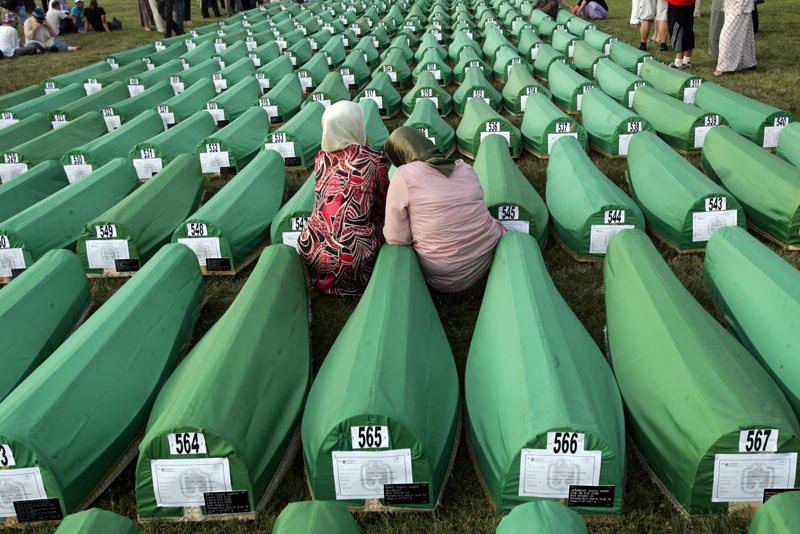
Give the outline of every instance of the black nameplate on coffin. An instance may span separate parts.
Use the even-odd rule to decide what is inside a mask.
[[[309,94],[313,92],[315,88],[313,86],[309,86],[304,89],[305,94]]]
[[[393,81],[391,83],[393,87],[398,88],[400,87],[400,82]]]
[[[379,108],[379,115],[383,116],[387,116],[388,114],[388,113],[387,109],[383,108]]]
[[[206,513],[210,515],[217,514],[238,514],[251,512],[248,495],[248,491],[231,491],[227,492],[208,492],[204,493]]]
[[[236,167],[230,166],[228,167],[220,167],[220,171],[219,172],[221,176],[226,177],[231,177],[237,174],[237,170]]]
[[[568,506],[573,507],[577,506],[586,507],[609,508],[614,506],[615,486],[611,485],[600,486],[570,485],[569,489]]]
[[[228,271],[232,270],[230,258],[206,258],[206,271]]]
[[[52,521],[58,521],[63,519],[63,515],[58,498],[44,499],[18,501],[13,501],[16,517],[20,523],[26,523]]]
[[[406,484],[384,484],[384,504],[389,505],[430,504],[430,492],[429,483],[408,483]]]
[[[271,116],[270,119],[270,123],[274,124],[277,123],[281,123],[283,122],[283,118],[282,115],[277,115],[275,116]]]
[[[228,120],[219,120],[217,123],[218,128],[221,128],[226,126],[231,122]]]
[[[289,157],[285,158],[285,165],[291,167],[297,167],[302,166],[302,161],[300,157]]]
[[[11,279],[15,278],[21,274],[27,269],[25,268],[12,268],[11,271]]]
[[[353,90],[357,90],[359,86],[358,85],[358,84],[353,83],[355,84],[348,84],[348,89]]]
[[[763,498],[762,502],[765,503],[772,497],[781,493],[790,492],[800,491],[800,488],[765,488],[763,494]]]
[[[140,268],[140,263],[138,259],[115,259],[115,270],[118,272],[137,272]]]

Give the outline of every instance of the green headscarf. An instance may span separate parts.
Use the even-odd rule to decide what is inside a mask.
[[[436,145],[415,128],[406,126],[402,126],[392,132],[384,146],[385,153],[390,162],[396,167],[415,161],[421,161],[433,167],[447,177],[452,173],[455,163],[451,160],[442,156]]]

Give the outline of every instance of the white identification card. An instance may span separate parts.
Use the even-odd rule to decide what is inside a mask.
[[[221,77],[214,75],[212,78],[215,87],[216,93],[220,93],[228,89],[227,80]]]
[[[355,76],[351,74],[341,74],[342,79],[344,84],[347,86],[355,85]]]
[[[161,158],[149,158],[147,159],[133,159],[133,164],[136,170],[137,176],[140,180],[144,180],[152,178],[156,174],[161,171],[163,167],[163,163]]]
[[[764,127],[763,148],[773,148],[777,147],[780,133],[785,126],[779,126],[768,126]],[[774,121],[778,122],[778,119],[789,119],[786,117],[779,117]]]
[[[19,122],[19,120],[18,119],[10,118],[0,118],[0,130],[15,124]]]
[[[771,488],[792,488],[795,484],[797,453],[787,453],[783,454],[716,454],[715,458],[711,502],[762,502],[764,489]]]
[[[582,451],[575,454],[557,454],[548,449],[522,449],[520,456],[520,470],[519,497],[567,498],[569,494],[569,486],[574,485],[590,485],[595,486],[599,484],[602,455],[602,451]]]
[[[205,506],[204,494],[208,492],[232,491],[229,462],[227,458],[199,458],[195,459],[151,460],[151,470],[157,507],[177,507],[200,506]]]
[[[634,134],[620,134],[618,142],[618,155],[623,156],[627,156],[628,154],[630,141]]]
[[[171,455],[207,454],[205,438],[203,433],[195,432],[182,432],[176,433],[168,434],[168,443]]]
[[[12,269],[25,269],[26,267],[23,251],[21,248],[0,248],[0,277],[12,277]],[[0,236],[0,242],[7,244],[7,236]]]
[[[538,56],[539,50],[539,46],[535,46],[530,49],[531,60],[536,60]]]
[[[251,51],[255,50],[258,46],[258,42],[251,40],[245,42],[247,50],[251,52]]]
[[[16,517],[16,512],[14,506],[14,501],[20,501],[46,499],[47,497],[40,471],[38,467],[16,469],[0,470],[0,517]]]
[[[548,154],[552,153],[553,146],[556,141],[563,137],[568,136],[575,137],[573,138],[578,138],[577,132],[572,133],[564,133],[548,134]]]
[[[86,92],[87,96],[89,96],[96,93],[102,89],[102,84],[96,82],[96,80],[93,82],[88,82],[83,84]]]
[[[351,426],[351,446],[353,450],[369,448],[390,448],[389,435],[389,431],[387,426]]]
[[[500,220],[501,224],[508,230],[514,232],[518,232],[527,234],[530,233],[530,222],[525,220]]]
[[[333,473],[335,486],[336,500],[367,499],[379,499],[384,497],[384,484],[396,484],[413,483],[411,453],[410,449],[381,451],[332,451]]]
[[[108,132],[110,132],[120,127],[121,127],[121,118],[117,115],[107,115],[103,117],[107,128]]]
[[[295,231],[291,232],[282,232],[282,243],[285,245],[291,246],[299,251],[298,246],[298,240],[300,236],[301,232],[299,231]]]
[[[95,269],[115,268],[115,259],[130,259],[128,244],[127,240],[123,239],[104,239],[102,240],[87,240],[85,243],[88,262],[90,268]]]
[[[225,114],[224,109],[214,107],[216,108],[211,109],[207,107],[206,111],[214,118],[215,123],[219,124],[218,123],[225,120]],[[208,107],[212,104],[207,104]]]
[[[393,83],[396,83],[397,81],[397,73],[393,71],[384,71],[389,77]]]
[[[694,148],[698,149],[702,148],[707,134],[713,126],[704,126],[695,128],[694,143]]]
[[[141,85],[128,85],[129,96],[131,97],[131,98],[140,94],[145,91],[145,87]]]
[[[510,136],[510,132],[506,131],[485,131],[480,133],[480,140],[482,141],[486,136],[493,135],[500,135],[506,140],[508,145],[510,146],[511,142]]]
[[[51,123],[53,130],[64,126],[69,122],[64,114],[54,114]]]
[[[265,144],[265,149],[273,150],[279,153],[285,161],[288,158],[292,158],[296,157],[295,150],[294,142],[274,142]]]
[[[69,183],[74,183],[84,178],[93,172],[93,166],[88,164],[81,164],[79,165],[65,165],[64,168],[65,173],[67,176]]]
[[[715,231],[726,226],[736,226],[738,223],[738,214],[737,210],[726,210],[724,211],[693,212],[692,231],[692,239],[696,242],[703,242],[708,241]]]
[[[16,178],[20,175],[28,170],[28,166],[27,163],[2,163],[0,166],[0,183],[6,183]]]
[[[229,153],[226,151],[224,152],[208,152],[200,154],[201,171],[205,174],[214,173],[218,173],[222,167],[230,167]]]
[[[7,444],[0,444],[0,468],[6,468],[13,467],[16,465],[15,461],[11,447]]]
[[[688,87],[684,89],[683,98],[684,103],[692,105],[694,104],[697,91],[697,87]]]
[[[635,225],[613,224],[607,224],[603,225],[591,225],[590,234],[590,239],[589,254],[605,254],[610,240],[619,232],[626,229],[633,229]]]
[[[171,85],[173,89],[175,96],[176,96],[180,94],[185,91],[185,84],[181,82],[171,82]]]
[[[778,443],[779,429],[753,429],[751,430],[744,430],[740,431],[739,448],[739,453],[750,452],[777,452],[778,448]]]
[[[302,90],[304,91],[309,88],[313,86],[313,82],[311,77],[305,76],[298,76]]]
[[[197,255],[199,266],[206,266],[206,262],[207,258],[222,258],[220,246],[220,241],[218,237],[205,237],[203,238],[179,238],[178,242],[190,248]]]

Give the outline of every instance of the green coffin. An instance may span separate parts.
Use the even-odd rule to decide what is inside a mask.
[[[372,42],[372,48],[374,48],[376,57],[379,56],[379,51],[385,49],[390,45],[391,41],[385,27],[374,26],[374,28],[367,36],[362,38],[356,46],[355,48],[366,50],[371,49],[365,39],[365,38]]]
[[[0,333],[4,341],[4,354],[0,358],[4,371],[0,377],[0,401],[4,398],[57,348],[68,336],[90,304],[90,289],[79,259],[72,253],[65,250],[53,250],[43,256],[43,261],[38,262],[14,279],[0,295]],[[0,273],[8,277],[11,273]]]
[[[260,80],[262,87],[262,91],[266,91],[274,87],[286,77],[292,73],[293,68],[291,62],[287,56],[281,56],[262,67],[256,70],[255,77]]]
[[[134,522],[130,519],[112,512],[96,508],[91,509],[67,516],[61,523],[56,531],[56,534],[139,534],[139,529]]]
[[[258,105],[249,109],[238,118],[220,130],[200,141],[194,151],[195,157],[199,157],[203,174],[214,174],[232,169],[239,170],[243,169],[261,148],[264,137],[264,132],[269,132],[270,124],[270,119],[266,110]]]
[[[157,52],[149,53],[142,57],[142,63],[145,63],[147,69],[153,68],[183,56],[187,53],[186,47],[184,43],[177,43]],[[126,65],[126,66],[116,70],[120,71],[131,66],[130,65]],[[208,48],[213,50],[213,47]]]
[[[263,44],[248,52],[248,56],[253,63],[254,67],[259,68],[265,65],[281,56],[279,47],[274,41],[270,41]]]
[[[683,157],[679,155],[653,133],[643,132],[632,137],[628,159],[628,173],[633,196],[645,215],[649,228],[660,237],[679,250],[695,250],[704,248],[709,238],[718,228],[731,225],[746,227],[745,212],[737,200],[725,189],[707,177]]]
[[[485,30],[483,35],[484,41],[482,47],[482,51],[484,56],[488,62],[493,63],[499,50],[503,47],[513,48],[510,42],[505,37],[500,29],[492,25],[488,25]]]
[[[80,117],[84,114],[93,111],[99,111],[129,98],[129,93],[126,85],[122,82],[115,82],[93,94],[73,101],[66,105],[57,107],[49,113],[50,117],[53,122],[62,124]]]
[[[571,59],[574,55],[574,45],[577,40],[574,35],[565,30],[557,30],[553,33],[551,46],[564,56]]]
[[[350,513],[344,505],[335,502],[325,501],[308,501],[306,502],[296,502],[288,504],[279,515],[274,525],[273,534],[316,534],[320,533],[333,534],[361,534],[360,528]]]
[[[594,83],[582,76],[563,62],[556,61],[551,64],[549,69],[548,78],[549,89],[552,94],[553,101],[562,108],[571,113],[581,112],[583,95],[595,87]]]
[[[126,157],[131,147],[152,137],[164,131],[162,119],[158,112],[151,109],[109,133],[85,144],[68,151],[61,157],[60,162],[63,166],[70,183],[75,182],[114,159]]]
[[[585,522],[579,515],[562,504],[550,501],[536,501],[517,506],[499,524],[494,534],[525,534],[532,531],[544,533],[575,534],[586,534],[587,530]]]
[[[464,115],[467,105],[470,100],[477,99],[485,102],[489,108],[495,111],[500,111],[502,104],[502,95],[487,79],[479,68],[471,68],[466,71],[466,74],[461,84],[456,90],[453,95],[455,110],[459,115]]]
[[[303,102],[303,107],[312,102],[317,102],[321,104],[326,108],[339,101],[346,100],[350,100],[350,93],[339,72],[329,72],[323,80]]]
[[[414,55],[414,59],[418,63],[422,62],[424,57],[429,54],[430,49],[436,51],[440,59],[446,61],[448,57],[448,52],[437,40],[435,36],[429,31],[424,35],[418,48]]]
[[[485,137],[497,134],[505,138],[513,158],[520,157],[522,146],[522,137],[519,130],[512,122],[495,111],[481,98],[471,98],[467,100],[463,116],[456,129],[457,145],[460,152],[469,157],[474,158],[482,141]]]
[[[583,127],[575,118],[568,115],[553,104],[545,93],[535,93],[528,96],[524,117],[520,130],[526,146],[534,151],[539,155],[545,157],[550,154],[554,142],[564,136],[572,136],[577,138],[583,146],[587,148],[587,135]]]
[[[310,60],[314,52],[311,50],[311,46],[307,39],[303,36],[302,32],[296,30],[299,40],[285,51],[284,54],[288,56],[292,62],[294,66],[300,65]],[[289,34],[284,37],[288,38]]]
[[[584,35],[587,30],[591,30],[596,29],[596,25],[578,16],[573,16],[566,21],[566,25],[569,32],[574,35],[583,40]]]
[[[219,125],[224,125],[236,119],[253,106],[256,105],[262,93],[260,83],[252,76],[244,79],[234,85],[224,92],[208,101],[205,105],[206,111],[211,114]]]
[[[248,51],[247,46],[242,40],[231,46],[227,46],[224,50],[213,55],[211,57],[220,63],[220,70],[230,66],[243,58],[247,57]]]
[[[330,39],[325,45],[321,47],[318,54],[314,56],[321,56],[324,61],[328,57],[331,63],[325,62],[328,64],[335,67],[343,63],[346,57],[347,53],[341,39]]]
[[[610,239],[623,229],[637,228],[645,230],[645,219],[636,203],[614,184],[594,165],[577,139],[568,137],[555,142],[547,168],[546,201],[552,217],[553,227],[562,244],[579,259],[604,257]]]
[[[64,514],[84,508],[109,485],[131,459],[135,444],[158,391],[184,351],[204,296],[204,286],[193,254],[182,245],[170,245],[154,257],[152,262],[126,283],[0,404],[0,441],[12,450],[21,481],[37,480],[38,490],[31,495],[36,498],[57,498]]]
[[[695,96],[702,82],[702,78],[698,76],[689,74],[682,70],[673,68],[656,61],[647,61],[642,64],[639,75],[654,88],[663,93],[689,104],[694,104],[695,100]],[[726,106],[722,108],[717,109],[730,109]]]
[[[421,99],[416,105],[414,110],[403,125],[416,128],[422,132],[425,136],[435,144],[443,155],[448,156],[452,154],[455,149],[455,132],[452,126],[441,117],[435,106],[434,102],[429,99]]]
[[[312,212],[315,198],[315,175],[313,171],[300,188],[280,209],[273,219],[270,228],[270,235],[271,243],[280,243],[295,246],[298,238]]]
[[[137,91],[140,91],[162,81],[168,81],[171,76],[179,74],[185,70],[181,62],[177,60],[172,60],[151,70],[126,78],[129,86],[129,91],[133,97]],[[131,86],[141,86],[141,88],[131,89]]]
[[[495,78],[504,82],[506,82],[510,74],[510,70],[517,65],[521,65],[527,69],[529,62],[521,57],[519,55],[514,48],[507,46],[503,46],[498,50],[493,69]]]
[[[728,124],[724,116],[707,112],[662,93],[651,87],[647,86],[639,89],[635,92],[633,109],[650,123],[664,140],[676,149],[688,152],[697,152],[702,148],[707,135],[715,126]]]
[[[160,103],[156,108],[159,112],[163,120],[164,127],[168,128],[176,124],[202,110],[206,109],[206,103],[217,96],[219,94],[215,87],[215,83],[210,77],[199,81],[190,86],[185,90],[174,96]]]
[[[617,102],[603,92],[598,87],[584,94],[583,98],[581,116],[583,125],[589,136],[590,143],[602,153],[609,156],[626,156],[628,152],[628,146],[632,138],[636,133],[645,131],[654,132],[653,128],[647,120]]]
[[[362,37],[353,49],[351,53],[355,52],[361,54],[367,64],[370,68],[380,61],[380,55],[379,48],[383,48],[375,35],[376,35],[375,31],[370,36]],[[376,40],[372,41],[374,37]]]
[[[782,129],[776,150],[776,154],[796,167],[800,167],[800,125],[791,123]]]
[[[458,31],[453,34],[451,43],[448,48],[448,54],[452,63],[458,63],[463,48],[468,47],[472,48],[478,56],[482,55],[482,50],[480,46],[477,42],[470,38],[462,31]]]
[[[35,113],[22,120],[16,119],[8,112],[1,112],[0,116],[5,116],[8,114],[7,118],[1,119],[9,121],[9,125],[0,130],[0,151],[4,151],[42,135],[52,130],[52,123],[48,114],[44,113]]]
[[[71,84],[82,83],[86,78],[94,77],[114,69],[111,65],[109,61],[100,61],[82,68],[73,70],[57,76],[45,78],[40,84],[46,89],[51,88],[65,88]]]
[[[762,502],[764,487],[794,487],[800,427],[791,408],[778,387],[750,353],[696,301],[677,279],[645,234],[638,230],[625,230],[611,240],[604,266],[604,285],[609,349],[617,381],[625,403],[629,433],[652,473],[674,501],[690,514],[727,511],[729,502]],[[766,468],[771,476],[755,475]],[[779,454],[757,453],[766,448]]]
[[[358,95],[354,100],[359,101],[362,99],[373,99],[378,105],[381,115],[388,119],[396,114],[399,110],[401,106],[402,97],[395,87],[389,72],[383,72],[378,68],[374,73],[372,79]]]
[[[168,81],[163,81],[153,85],[137,95],[102,110],[103,116],[108,126],[117,127],[123,123],[132,120],[148,109],[153,109],[175,96],[174,90]]]
[[[533,29],[525,29],[520,34],[517,49],[522,55],[532,61],[537,60],[539,48],[544,43],[538,35]]]
[[[199,44],[186,53],[181,56],[182,62],[184,65],[188,65],[188,67],[184,66],[186,70],[190,67],[194,67],[208,60],[212,55],[216,53],[213,43],[209,40],[200,44]]]
[[[302,85],[298,77],[290,74],[284,77],[278,82],[265,94],[264,98],[259,99],[259,105],[268,111],[269,119],[271,124],[279,124],[287,121],[296,115],[300,108],[303,102],[303,92]]]
[[[371,77],[371,70],[363,54],[360,50],[353,50],[347,57],[344,63],[339,67],[338,71],[346,87],[351,90],[358,90],[370,81]]]
[[[130,78],[146,72],[150,67],[144,61],[139,61],[125,66],[115,70],[109,71],[95,77],[91,77],[84,80],[84,87],[88,92],[118,81],[127,82]]]
[[[549,17],[547,17],[540,20],[536,26],[537,32],[545,41],[552,41],[553,33],[557,30],[566,30],[566,25],[560,22],[556,21]]]
[[[189,87],[201,81],[211,79],[213,74],[218,74],[222,67],[220,63],[214,59],[207,59],[207,60],[189,69],[185,70],[170,78],[172,84],[175,91],[175,95],[179,95]]]
[[[248,56],[238,60],[234,63],[227,66],[218,73],[212,74],[212,81],[214,81],[218,94],[227,90],[239,82],[254,75],[255,71],[255,67],[252,61]]]
[[[617,37],[596,29],[585,29],[583,36],[583,40],[592,47],[600,51],[606,56],[610,55],[612,45],[619,40]]]
[[[471,69],[477,69],[489,80],[493,79],[494,74],[491,66],[481,59],[480,52],[476,52],[472,47],[467,46],[462,49],[458,61],[453,68],[454,81],[459,84],[463,82]]]
[[[117,64],[118,68],[114,70],[119,70],[119,67],[127,65],[136,62],[140,62],[146,56],[157,53],[153,44],[146,44],[135,48],[115,53],[107,56],[106,61],[110,59]]]
[[[639,76],[643,63],[654,60],[653,56],[647,53],[620,41],[616,41],[611,44],[609,54],[610,59],[630,72]]]
[[[605,55],[582,40],[577,40],[574,44],[574,53],[573,60],[575,68],[580,74],[589,79],[595,79],[595,71],[599,61],[605,57]]]
[[[714,113],[720,113],[724,111],[731,128],[754,143],[765,148],[777,148],[783,128],[797,120],[793,114],[744,96],[711,82],[704,82],[697,90],[694,103],[703,110]]]
[[[268,238],[268,227],[283,201],[286,184],[286,176],[280,155],[273,151],[262,151],[252,161],[205,204],[177,227],[172,235],[172,241],[189,246],[196,254],[201,267],[207,267],[206,258],[226,258],[230,265],[229,270],[235,270]]]
[[[32,85],[25,88],[0,96],[0,109],[4,110],[29,101],[44,95],[46,94],[44,88],[40,85]]]
[[[711,128],[702,152],[701,163],[707,174],[720,183],[736,197],[744,208],[749,222],[768,237],[785,246],[793,247],[800,246],[800,170],[742,137],[729,128]]]
[[[321,120],[326,107],[321,103],[312,100],[302,110],[289,121],[285,123],[278,129],[266,135],[263,139],[262,145],[265,149],[276,151],[281,155],[287,167],[307,167],[313,164],[315,156],[319,152],[322,138],[322,129]]]
[[[646,81],[640,78],[608,58],[598,60],[595,72],[595,81],[600,88],[609,96],[622,105],[632,108],[633,106],[635,93],[638,89],[649,85]]]
[[[227,311],[195,346],[166,383],[155,401],[139,451],[136,472],[137,511],[140,518],[181,517],[201,518],[206,514],[203,491],[246,491],[250,511],[255,512],[263,507],[283,474],[284,463],[297,430],[311,379],[310,340],[305,277],[301,260],[295,251],[282,244],[265,249],[256,267]],[[169,494],[164,490],[173,482],[176,472],[189,476],[194,472],[209,478],[200,491]],[[225,377],[224,386],[219,386],[220,375]]]
[[[543,80],[547,80],[550,67],[554,62],[559,62],[566,63],[567,58],[548,44],[541,44],[538,49],[537,56],[534,62],[534,72],[536,76]]]
[[[72,102],[85,97],[86,93],[82,84],[77,82],[43,95],[1,110],[12,114],[13,118],[21,120],[29,117],[35,113],[49,114],[49,112],[57,108],[65,102]]]
[[[142,180],[149,179],[180,154],[193,152],[200,141],[214,133],[216,129],[214,118],[207,112],[198,112],[174,127],[133,146],[128,154],[136,170],[138,178]]]
[[[399,88],[405,88],[412,82],[412,74],[409,66],[400,49],[396,48],[389,48],[384,58],[374,71],[373,78],[379,73],[386,73],[391,80],[393,86]]]
[[[358,104],[363,108],[364,116],[364,120],[367,137],[367,144],[374,149],[382,151],[383,147],[389,136],[389,132],[380,114],[380,111],[375,101],[370,99],[361,99]]]
[[[465,404],[472,448],[481,477],[493,502],[500,511],[508,511],[531,500],[566,499],[572,484],[615,486],[614,501],[611,508],[576,507],[578,512],[588,515],[619,515],[622,507],[625,454],[625,425],[621,399],[611,370],[594,341],[560,295],[548,273],[535,241],[528,236],[512,233],[501,238],[496,250],[470,347],[465,374]],[[549,474],[559,469],[565,470],[562,480]]]
[[[46,198],[57,191],[67,186],[69,182],[62,166],[56,160],[48,160],[23,173],[16,178],[0,187],[0,221],[6,220],[27,208]]]
[[[445,86],[451,84],[453,77],[453,73],[452,69],[447,63],[446,58],[442,58],[437,50],[433,48],[429,48],[423,56],[416,67],[412,72],[412,77],[416,83],[423,72],[430,72],[441,86]]]
[[[499,220],[508,230],[531,234],[543,249],[547,241],[548,209],[541,197],[520,170],[509,154],[507,142],[499,135],[489,135],[482,142],[474,163],[474,168],[484,193],[484,201],[492,216]]]
[[[460,404],[457,372],[450,348],[412,247],[383,245],[365,293],[331,348],[311,388],[303,417],[302,438],[308,479],[314,499],[343,501],[351,506],[362,506],[366,499],[383,499],[385,480],[397,483],[428,482],[429,498],[426,504],[394,505],[404,509],[433,509],[438,505],[456,446]],[[341,467],[348,465],[363,466],[367,473],[376,467],[373,476],[341,473]],[[352,385],[343,389],[343,383]]]
[[[753,517],[749,527],[749,534],[791,534],[800,530],[800,493],[794,492],[788,492],[772,496],[765,504],[759,508]]]
[[[422,71],[416,81],[415,86],[406,93],[402,100],[403,110],[406,115],[412,115],[416,108],[418,102],[422,100],[431,100],[437,109],[437,113],[443,116],[447,116],[452,109],[452,96],[444,89],[440,87],[432,72]]]
[[[163,245],[169,242],[175,228],[197,208],[203,194],[203,181],[197,160],[190,153],[179,156],[153,178],[115,205],[87,222],[80,236],[76,249],[87,273],[100,274],[106,269],[115,269],[115,259],[125,259],[136,260],[139,265],[146,263]]]

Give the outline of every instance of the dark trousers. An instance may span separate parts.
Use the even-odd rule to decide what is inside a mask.
[[[170,38],[174,31],[176,35],[180,35],[184,33],[183,28],[174,21],[173,14],[175,0],[158,0],[157,4],[159,13],[165,21],[165,27],[164,38]],[[177,0],[180,1],[184,0]]]
[[[201,0],[201,16],[204,18],[209,18],[209,6],[213,12],[215,17],[220,17],[221,15],[217,4],[217,0]]]

